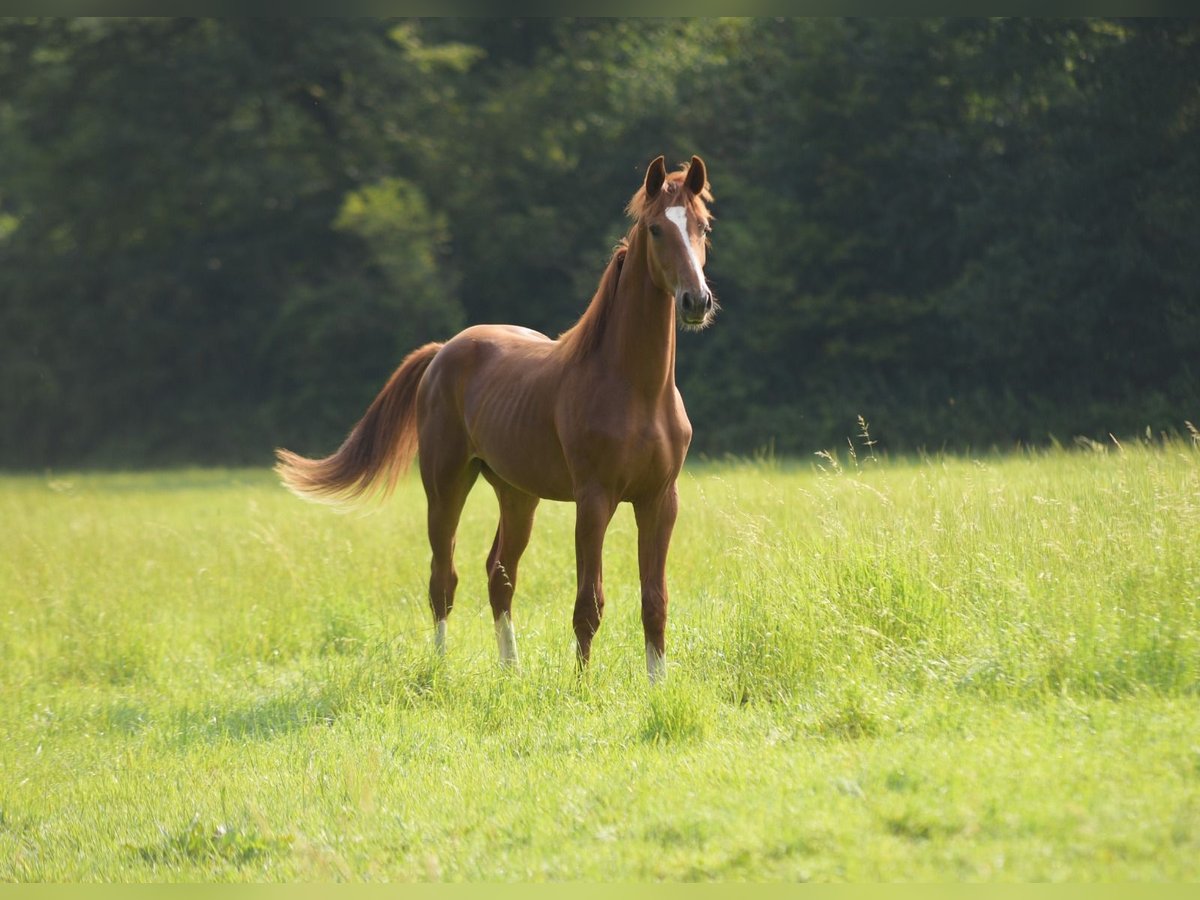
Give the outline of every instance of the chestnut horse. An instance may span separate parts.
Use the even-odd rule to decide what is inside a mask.
[[[605,532],[619,502],[632,502],[636,519],[647,671],[652,682],[665,677],[666,557],[678,507],[676,482],[693,433],[675,382],[676,327],[702,328],[712,320],[716,305],[704,277],[710,200],[705,165],[699,157],[669,175],[661,155],[648,166],[643,185],[627,206],[634,223],[606,267],[594,297],[577,323],[556,340],[511,324],[469,327],[444,344],[431,343],[408,354],[335,454],[314,461],[279,449],[277,471],[291,490],[310,499],[349,500],[391,489],[416,452],[428,504],[428,534],[432,552],[429,592],[438,650],[444,653],[446,626],[458,581],[453,559],[457,526],[468,494],[480,472],[496,491],[500,520],[485,569],[501,663],[515,664],[517,657],[511,609],[520,558],[528,543],[539,498],[575,502],[577,585],[573,622],[580,667],[585,666],[603,613],[602,550]]]

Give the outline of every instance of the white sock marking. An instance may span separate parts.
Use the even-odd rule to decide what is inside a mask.
[[[648,676],[651,684],[656,684],[665,681],[666,677],[666,669],[665,656],[659,654],[655,647],[649,641],[646,644],[646,659]]]
[[[501,664],[505,666],[515,666],[518,661],[514,628],[509,613],[505,612],[495,619],[494,623]]]
[[[689,258],[700,286],[704,286],[706,282],[703,272],[696,255],[687,229],[687,209],[683,206],[669,207],[665,212],[666,217],[679,229],[688,252]]]
[[[445,655],[446,635],[446,629],[447,623],[445,619],[437,620],[435,631],[435,648],[439,655]]]

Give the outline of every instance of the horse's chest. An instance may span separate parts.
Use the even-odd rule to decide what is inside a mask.
[[[677,460],[681,463],[690,442],[691,428],[685,416],[679,417],[671,411],[634,420],[636,427],[631,437],[632,451],[643,453],[650,457],[666,461]]]
[[[582,427],[568,429],[563,444],[571,470],[578,476],[594,475],[600,481],[625,483],[629,485],[658,484],[674,479],[681,467],[690,442],[691,428],[681,406],[664,408],[635,403],[611,405],[605,410],[589,417]]]

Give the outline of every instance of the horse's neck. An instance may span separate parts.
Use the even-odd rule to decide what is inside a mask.
[[[676,336],[673,299],[654,284],[650,276],[646,249],[639,237],[633,237],[617,283],[611,319],[601,342],[601,354],[608,364],[620,370],[634,389],[647,396],[656,397],[672,393],[675,385]]]

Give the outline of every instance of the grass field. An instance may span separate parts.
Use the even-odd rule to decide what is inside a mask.
[[[652,690],[645,678],[631,511],[623,507],[609,533],[606,558],[607,613],[586,678],[575,678],[570,622],[573,593],[572,506],[543,503],[513,609],[522,661],[516,674],[499,670],[483,575],[496,504],[482,481],[472,496],[458,540],[461,583],[444,662],[433,657],[422,492],[411,477],[385,507],[344,516],[290,497],[265,470],[0,477],[0,880],[531,880],[562,879],[1007,880],[1200,879],[1200,450],[1183,442],[968,460],[771,462],[691,465],[681,481],[682,509],[670,560],[669,682]]]

